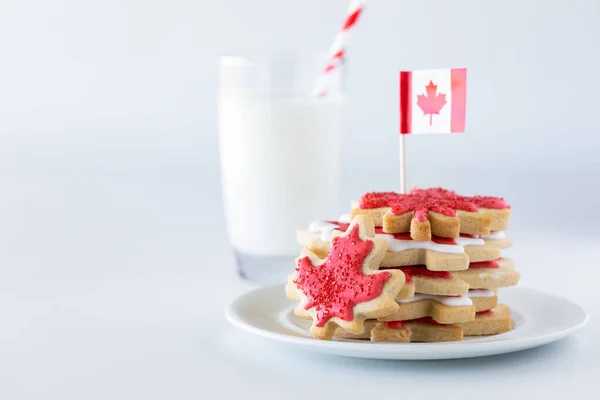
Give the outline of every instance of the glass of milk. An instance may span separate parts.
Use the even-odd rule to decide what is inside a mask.
[[[325,96],[314,96],[315,84],[327,61],[326,52],[303,56],[225,56],[220,58],[219,115],[219,135],[223,196],[229,236],[236,257],[239,273],[246,278],[263,282],[284,282],[286,276],[295,269],[295,259],[302,249],[296,240],[296,229],[305,229],[315,219],[336,218],[340,213],[340,193],[342,117],[345,100],[342,84],[343,69],[341,64],[327,74],[324,83]]]

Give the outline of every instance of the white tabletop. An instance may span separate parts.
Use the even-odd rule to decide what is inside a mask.
[[[599,324],[594,311],[597,294],[597,238],[587,235],[528,232],[517,222],[514,230],[515,245],[511,253],[522,273],[522,285],[563,293],[591,311],[591,321],[587,328],[571,338],[533,350],[486,358],[429,362],[401,362],[349,359],[306,353],[247,334],[230,326],[222,313],[227,304],[239,294],[254,286],[237,278],[224,230],[216,172],[199,182],[196,172],[167,171],[158,167],[123,173],[117,165],[64,173],[54,169],[46,174],[43,168],[2,177],[4,196],[1,200],[0,253],[2,276],[0,283],[0,310],[2,317],[0,337],[0,399],[203,399],[208,394],[267,399],[305,399],[309,396],[351,398],[376,394],[388,398],[442,396],[479,393],[489,399],[523,398],[541,393],[564,396],[572,394],[573,387],[595,389],[600,365]]]

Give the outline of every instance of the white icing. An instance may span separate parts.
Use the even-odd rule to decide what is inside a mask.
[[[473,304],[472,300],[466,296],[459,296],[455,297],[451,296],[441,296],[421,294],[415,294],[414,297],[407,299],[397,299],[396,301],[399,303],[408,303],[423,300],[433,300],[442,304],[449,306],[472,306]]]
[[[490,298],[495,296],[496,295],[494,291],[486,289],[470,289],[467,295],[470,298]]]
[[[388,250],[392,252],[399,252],[411,249],[424,249],[432,251],[455,254],[461,254],[465,252],[463,246],[457,245],[439,244],[432,241],[399,240],[395,238],[393,234],[376,234],[377,237],[382,237],[386,239],[388,243]]]
[[[339,222],[348,223],[352,222],[349,214],[342,214],[339,218]]]
[[[481,235],[480,237],[484,239],[504,239],[506,236],[505,231],[494,231],[487,235]]]
[[[310,223],[308,229],[309,231],[313,232],[320,233],[320,240],[327,242],[331,241],[332,234],[333,230],[337,229],[339,226],[336,224],[321,220],[317,220]]]
[[[456,237],[458,238],[454,238],[454,240],[458,245],[463,246],[475,246],[484,245],[485,241],[481,238],[471,237]]]

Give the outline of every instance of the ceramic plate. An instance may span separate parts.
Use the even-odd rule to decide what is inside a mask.
[[[226,310],[227,319],[235,326],[250,333],[306,350],[342,356],[365,358],[408,360],[420,360],[466,358],[514,352],[539,346],[565,338],[585,326],[588,320],[588,314],[579,305],[559,296],[521,287],[508,288],[501,291],[501,302],[510,306],[514,329],[507,333],[489,336],[467,337],[461,342],[431,343],[373,343],[368,341],[347,339],[337,339],[330,341],[316,340],[307,333],[311,322],[297,317],[292,313],[296,305],[285,296],[284,285],[277,285],[260,288],[240,296]]]

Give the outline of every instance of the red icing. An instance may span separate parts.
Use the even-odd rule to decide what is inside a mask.
[[[469,268],[498,268],[501,266],[496,262],[498,261],[485,261],[481,262],[472,262],[469,264]]]
[[[494,311],[490,309],[491,310],[482,311],[475,313],[478,315],[493,315],[494,313]]]
[[[382,227],[375,227],[375,233],[378,234],[388,234],[384,232]],[[397,234],[399,235],[398,239],[400,240],[404,240],[403,237],[404,234]],[[411,240],[410,235],[408,235],[408,239],[405,240]],[[394,237],[396,237],[395,233],[390,235],[394,235]]]
[[[373,192],[365,194],[360,201],[360,207],[365,209],[385,207],[391,207],[392,214],[397,215],[401,215],[413,211],[416,222],[426,222],[429,210],[448,216],[456,216],[455,210],[461,210],[473,212],[477,211],[479,207],[483,208],[502,209],[511,207],[502,198],[487,196],[461,196],[452,191],[440,188],[434,188],[430,189],[413,189],[410,193],[405,195],[393,192]]]
[[[428,213],[429,209],[433,209],[434,205],[429,206],[425,204],[419,206],[423,208],[418,208],[414,210],[414,217],[417,222],[423,222],[427,221],[428,217]],[[440,210],[436,211],[443,214],[447,212],[449,216],[454,216],[455,212],[452,210],[446,210],[448,209]],[[403,208],[407,211],[401,212],[402,208],[398,210],[396,215],[400,215],[411,210],[408,209],[413,207]],[[394,207],[391,209],[394,210]]]
[[[403,271],[405,275],[406,279],[406,283],[410,283],[413,282],[412,275],[419,276],[423,276],[435,278],[446,279],[452,279],[451,273],[447,271],[432,271],[427,269],[423,266],[415,266],[411,267],[400,267],[396,268]]]
[[[403,321],[388,321],[387,323],[386,321],[386,326],[391,329],[402,329],[404,328]]]
[[[328,256],[320,267],[314,267],[308,257],[298,260],[297,277],[294,282],[301,291],[306,295],[308,299],[305,310],[315,306],[317,313],[317,321],[316,326],[323,327],[330,318],[336,316],[343,320],[348,321],[353,320],[353,308],[356,304],[369,301],[380,296],[385,282],[392,276],[388,272],[366,275],[362,273],[363,263],[373,248],[373,241],[369,240],[364,241],[359,238],[359,226],[355,225],[347,236],[333,238],[331,249]]]
[[[439,244],[452,245],[457,245],[457,243],[451,238],[446,238],[435,236],[432,235],[431,240],[435,243]]]

